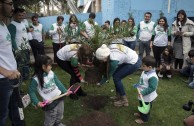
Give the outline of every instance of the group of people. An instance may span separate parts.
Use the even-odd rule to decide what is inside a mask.
[[[194,33],[194,23],[188,19],[184,10],[180,10],[177,14],[177,18],[172,26],[172,30],[169,28],[166,17],[161,17],[156,24],[151,20],[152,15],[149,11],[144,14],[144,21],[141,21],[137,27],[135,24],[135,20],[131,17],[126,21],[124,20],[120,22],[120,18],[115,18],[113,22],[113,27],[110,26],[110,21],[106,21],[102,28],[101,34],[104,39],[108,38],[109,34],[116,36],[121,34],[124,36],[113,39],[108,46],[106,42],[95,50],[91,47],[92,43],[85,43],[82,41],[90,41],[95,35],[95,26],[98,24],[94,21],[95,17],[95,13],[90,13],[89,18],[82,25],[74,14],[70,16],[68,25],[66,27],[63,23],[64,18],[61,16],[57,16],[57,23],[54,23],[49,31],[52,38],[54,54],[54,62],[57,62],[58,66],[69,74],[70,74],[70,86],[76,83],[87,83],[79,72],[79,67],[84,66],[91,65],[94,59],[95,59],[106,64],[107,68],[98,84],[98,85],[102,85],[105,83],[112,77],[115,85],[116,93],[113,104],[117,107],[125,106],[129,106],[127,96],[122,81],[122,79],[138,70],[142,66],[143,71],[135,87],[140,91],[138,95],[140,106],[142,106],[141,95],[143,98],[146,105],[152,105],[157,96],[158,77],[163,77],[164,73],[171,79],[173,64],[175,64],[175,70],[179,65],[179,69],[182,69],[184,59],[188,56],[187,63],[192,63],[186,68],[180,71],[190,77],[188,82],[191,87],[194,87],[193,80],[194,75],[193,70],[193,62],[194,53],[191,49],[191,42],[190,38]],[[35,58],[34,73],[29,85],[29,93],[32,103],[34,106],[43,108],[45,115],[44,126],[65,126],[60,122],[63,118],[64,104],[63,99],[61,98],[52,102],[45,107],[42,106],[44,100],[51,100],[51,99],[64,93],[72,99],[75,100],[79,99],[79,96],[87,96],[87,93],[81,88],[74,94],[65,88],[56,75],[51,69],[52,59],[44,54],[44,34],[43,25],[38,22],[38,16],[33,16],[31,25],[28,24],[25,19],[25,10],[18,8],[14,10],[12,0],[0,0],[0,67],[0,125],[5,126],[8,113],[11,120],[12,125],[17,126],[24,126],[25,124],[21,118],[18,109],[19,104],[14,94],[18,94],[18,85],[21,74],[24,70],[19,72],[17,69],[22,64],[28,65],[29,63],[25,61],[21,63],[23,56],[28,62],[30,49],[32,49]],[[135,121],[139,124],[143,124],[149,120],[150,110],[147,114],[139,112],[133,114],[138,117]],[[7,27],[3,21],[6,17],[11,17],[13,12],[13,20]],[[136,41],[139,41],[139,56],[135,50]],[[161,68],[157,76],[156,72],[156,67]],[[152,48],[153,50],[154,57],[149,55]],[[37,93],[41,96],[42,100],[38,100]],[[146,57],[142,57],[145,50],[146,52]]]

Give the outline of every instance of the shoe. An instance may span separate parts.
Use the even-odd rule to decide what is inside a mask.
[[[135,122],[139,124],[143,124],[148,122],[145,122],[141,119],[136,119]]]
[[[83,91],[78,92],[77,95],[80,96],[87,96],[87,93],[82,90]]]
[[[128,105],[128,100],[126,96],[121,96],[119,100],[114,102],[114,106],[119,107],[125,106],[126,108]]]
[[[172,75],[167,75],[167,78],[171,79]]]
[[[73,100],[78,100],[80,98],[75,94],[70,94],[69,97]]]
[[[134,113],[134,116],[139,117],[140,117],[140,114],[138,113]]]
[[[161,75],[159,71],[158,76],[159,78],[163,78],[163,77],[162,73]]]

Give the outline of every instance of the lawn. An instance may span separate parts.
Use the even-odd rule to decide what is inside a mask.
[[[170,80],[164,79],[160,79],[157,92],[159,96],[157,98],[153,103],[153,107],[151,112],[151,116],[149,122],[144,125],[147,126],[183,126],[182,120],[192,112],[183,111],[182,106],[183,104],[187,103],[187,101],[193,98],[193,90],[188,88],[186,84],[180,80],[187,78],[182,77],[176,73]],[[116,122],[118,126],[135,126],[137,125],[134,120],[136,119],[133,115],[134,112],[137,112],[138,101],[137,98],[137,91],[132,85],[138,81],[141,71],[139,71],[127,77],[123,81],[129,102],[129,107],[114,107],[112,100],[108,98],[114,95],[115,95],[115,91],[114,86],[112,80],[107,84],[100,86],[93,85],[91,84],[87,85],[83,85],[82,88],[87,92],[89,96],[106,96],[108,97],[105,107],[98,110],[99,111],[107,114]],[[63,123],[67,125],[67,126],[71,126],[72,122],[94,111],[94,109],[84,106],[83,102],[87,97],[83,97],[76,101],[74,101],[67,97],[64,99],[65,105]],[[39,108],[40,109],[36,109],[31,105],[24,109],[25,119],[27,126],[42,126],[44,119],[44,115],[43,111]],[[65,87],[69,87],[69,76],[63,71],[57,67],[53,67],[53,71],[56,73],[60,80],[64,83]],[[26,90],[28,84],[27,83],[22,88]],[[94,124],[90,126],[95,126]]]

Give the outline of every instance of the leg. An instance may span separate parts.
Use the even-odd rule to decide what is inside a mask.
[[[182,69],[184,59],[183,61],[183,59],[179,59],[179,69]]]
[[[156,67],[160,66],[159,65],[160,57],[159,51],[159,47],[158,47],[154,45],[152,46],[154,47],[152,47],[155,60],[156,60]]]
[[[150,55],[151,50],[150,47],[150,41],[146,41],[145,44],[146,52],[146,56]]]
[[[57,115],[57,110],[58,112],[57,107],[57,105],[55,108],[51,110],[45,111],[45,115],[44,126],[54,126],[54,125],[56,121]]]
[[[146,105],[150,104],[150,109],[148,113],[149,114],[144,114],[140,112],[140,116],[143,122],[148,122],[150,116],[150,112],[152,107],[152,102],[145,102]],[[142,107],[143,106],[142,101],[139,101],[140,107]]]
[[[41,55],[45,55],[44,46],[44,42],[38,42],[37,51],[38,49],[38,54]]]
[[[142,61],[144,50],[144,45],[142,41],[139,41],[139,56]]]
[[[62,100],[58,103],[57,108],[57,113],[56,117],[55,126],[60,126],[62,124],[61,121],[63,119],[64,107],[64,101]]]

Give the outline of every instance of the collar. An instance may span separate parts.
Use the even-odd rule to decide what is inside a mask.
[[[145,74],[149,75],[155,72],[156,72],[155,69],[155,68],[149,71],[144,71]]]

